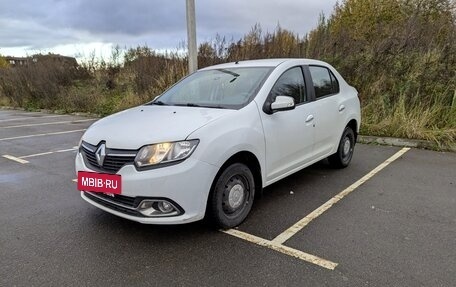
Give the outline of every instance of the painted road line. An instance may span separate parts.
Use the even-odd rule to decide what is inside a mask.
[[[275,242],[252,235],[238,230],[232,229],[227,230],[221,230],[222,232],[258,245],[266,247],[273,250],[277,251],[286,255],[291,256],[310,263],[323,267],[327,269],[334,270],[338,264],[322,258],[291,248]]]
[[[77,147],[74,147],[70,149],[65,149],[54,151],[45,152],[34,154],[17,157],[21,159],[35,157],[39,156],[52,154],[57,153],[62,153],[72,151],[76,151],[77,149]]]
[[[3,157],[10,160],[23,164],[29,163],[28,161],[20,158],[9,155],[5,155],[1,156]]]
[[[29,163],[29,161],[23,159],[28,158],[35,157],[57,153],[62,153],[66,152],[75,151],[77,150],[77,147],[74,147],[70,149],[65,149],[54,151],[45,152],[34,154],[17,157],[9,155],[3,155],[3,157],[20,163],[25,164]]]
[[[329,200],[321,206],[309,214],[273,239],[272,242],[279,244],[282,244],[306,226],[313,220],[322,214],[330,208],[339,201],[352,192],[390,164],[407,152],[411,148],[403,148],[378,166],[360,179]]]
[[[0,127],[0,129],[7,129],[25,127],[40,126],[47,125],[66,124],[68,124],[73,123],[73,124],[77,123],[81,123],[89,121],[95,121],[98,119],[86,119],[82,120],[65,121],[55,122],[40,123],[26,124],[20,125],[8,126]]]
[[[22,117],[6,119],[0,119],[0,122],[16,121],[23,120],[31,119],[32,120],[46,118],[64,117],[67,117],[67,115],[50,115],[50,116],[32,117]]]
[[[75,147],[68,149],[64,149],[55,151],[55,153],[61,153],[65,152],[74,151],[78,149],[78,148],[76,145]]]
[[[73,130],[60,132],[56,132],[39,134],[30,135],[14,137],[4,138],[0,138],[0,141],[12,140],[28,138],[44,136],[55,135],[65,134],[70,133],[72,133],[84,131],[87,129],[79,129],[77,130]]]

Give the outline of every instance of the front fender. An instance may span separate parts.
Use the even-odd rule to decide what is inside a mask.
[[[253,102],[245,107],[232,113],[226,115],[208,124],[193,132],[188,138],[200,139],[199,145],[192,156],[196,157],[200,160],[220,168],[230,157],[239,152],[243,151],[247,151],[255,155],[259,161],[262,173],[264,179],[265,161],[265,143],[263,129],[256,104]]]

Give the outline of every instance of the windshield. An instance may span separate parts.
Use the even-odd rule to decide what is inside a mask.
[[[272,69],[269,67],[245,67],[243,68],[233,68],[199,71],[185,78],[172,87],[152,102],[149,104],[164,105],[172,105],[198,107],[237,109],[244,107],[254,96]]]

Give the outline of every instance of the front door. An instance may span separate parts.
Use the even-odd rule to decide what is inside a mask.
[[[314,127],[314,114],[313,107],[315,103],[311,101],[306,88],[302,68],[298,66],[285,71],[279,78],[270,92],[270,101],[274,101],[275,97],[280,96],[290,96],[294,98],[295,102],[295,109],[286,111],[282,111],[271,114],[261,113],[265,137],[266,149],[266,182],[272,182],[284,177],[300,168],[300,167],[313,159]]]

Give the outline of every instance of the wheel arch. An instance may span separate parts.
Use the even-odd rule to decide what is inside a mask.
[[[355,135],[355,142],[357,141],[358,133],[359,129],[357,120],[356,119],[352,119],[347,123],[346,127],[350,127],[353,131]]]
[[[255,185],[255,196],[261,196],[263,187],[262,180],[261,166],[259,161],[256,155],[249,151],[244,150],[238,152],[234,154],[225,161],[220,168],[213,180],[207,200],[209,201],[211,197],[217,180],[223,171],[230,165],[234,163],[242,163],[248,166],[253,174]]]

